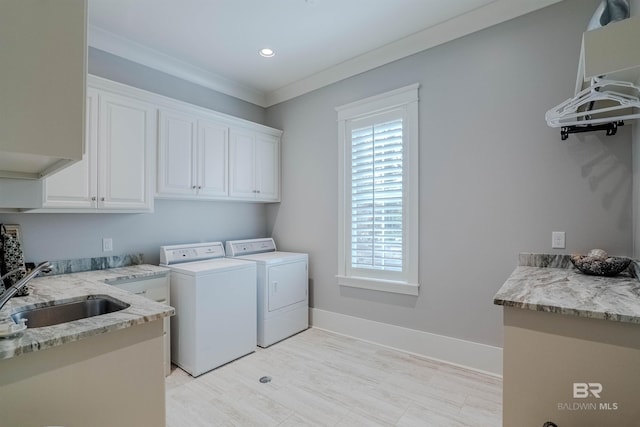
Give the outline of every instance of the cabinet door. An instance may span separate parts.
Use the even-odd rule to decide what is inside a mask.
[[[62,0],[52,1],[30,0],[0,1],[0,127],[0,176],[39,178],[41,173],[48,174],[73,161],[81,160],[83,154],[87,61],[86,24],[87,0]]]
[[[228,138],[229,133],[227,127],[209,121],[199,120],[198,125],[197,177],[198,195],[204,197],[224,197],[228,196]]]
[[[82,160],[58,172],[43,180],[43,208],[93,209],[97,208],[97,146],[98,112],[98,95],[96,91],[87,88],[85,153]]]
[[[229,159],[230,177],[230,185],[229,196],[235,198],[252,199],[256,198],[257,190],[255,186],[255,179],[254,158],[255,152],[254,148],[255,136],[252,132],[248,132],[232,129],[230,140],[230,155]]]
[[[308,286],[307,261],[298,261],[290,263],[270,266],[267,273],[268,303],[268,311],[272,312],[283,308],[306,300],[308,296]]]
[[[176,112],[172,112],[161,110],[159,116],[158,171],[157,193],[161,196],[166,195],[196,196],[196,184],[194,163],[196,148],[196,130],[197,122],[193,117]]]
[[[271,135],[257,134],[255,144],[255,165],[257,198],[266,201],[279,201],[280,193],[280,149],[279,151],[280,142],[279,138]]]
[[[151,187],[154,161],[154,145],[156,134],[157,110],[151,105],[131,98],[104,92],[100,98],[98,141],[98,174],[99,196],[98,205],[100,209],[151,210],[153,206]]]
[[[170,280],[168,275],[160,277],[143,278],[113,283],[113,285],[135,294],[143,296],[154,301],[169,305],[170,303]],[[165,360],[164,364],[166,377],[170,374],[171,357],[170,350],[170,317],[164,317],[164,348]]]

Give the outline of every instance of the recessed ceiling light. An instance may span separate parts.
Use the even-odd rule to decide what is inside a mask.
[[[276,54],[275,53],[272,49],[268,48],[264,48],[259,51],[259,54],[264,57],[272,57]]]

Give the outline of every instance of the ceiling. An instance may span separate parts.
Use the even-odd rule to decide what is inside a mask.
[[[326,85],[554,3],[559,0],[222,0],[89,0],[89,45],[176,76],[264,107],[270,106]],[[257,52],[264,47],[272,48],[276,54],[271,58],[261,57]]]

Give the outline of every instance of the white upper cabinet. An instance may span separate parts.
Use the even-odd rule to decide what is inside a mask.
[[[44,191],[43,209],[48,210],[57,210],[62,209],[72,212],[96,212],[100,211],[129,212],[148,212],[153,210],[153,196],[157,111],[153,105],[137,99],[100,88],[100,81],[96,79],[96,85],[88,88],[87,95],[86,153],[81,161],[43,180]]]
[[[280,201],[280,136],[272,134],[237,128],[231,128],[229,165],[230,171],[230,197],[234,199],[275,202]]]
[[[97,207],[97,147],[98,137],[97,133],[98,115],[98,92],[92,89],[87,89],[87,99],[85,152],[82,160],[66,168],[43,180],[44,192],[43,207],[48,208],[77,209],[93,209]]]
[[[256,187],[259,200],[272,201],[280,201],[280,137],[265,134],[257,133],[255,147],[256,155],[255,159],[256,179]]]
[[[0,4],[0,102],[0,177],[38,179],[81,159],[83,155],[87,59],[86,26],[87,0],[3,0]]]
[[[214,200],[238,200],[260,202],[278,202],[280,198],[280,141],[281,131],[166,98],[159,98],[159,126],[157,180],[157,197],[173,199]]]
[[[210,121],[202,120],[198,120],[198,140],[197,157],[198,159],[196,171],[198,187],[198,192],[199,196],[226,197],[228,194],[228,138],[229,132],[228,127]]]
[[[228,193],[227,176],[228,127],[223,124],[197,117],[196,115],[177,111],[161,110],[159,115],[158,168],[157,197],[203,199],[227,197]]]
[[[98,205],[99,209],[120,210],[153,210],[153,174],[155,162],[154,149],[156,138],[157,111],[153,105],[124,96],[103,92],[100,96],[98,144]]]
[[[235,198],[250,199],[255,199],[257,195],[257,190],[255,185],[256,177],[254,161],[255,153],[255,135],[251,132],[233,129],[231,133],[230,150],[230,184],[231,182],[230,196]]]
[[[86,153],[81,161],[43,180],[43,208],[35,211],[46,212],[148,212],[153,210],[153,196],[170,199],[213,200],[238,200],[264,202],[276,202],[280,200],[280,141],[281,131],[90,75],[87,99]]]
[[[633,16],[627,19],[611,23],[603,27],[583,33],[583,37],[576,92],[589,85],[591,78],[604,75],[608,79],[624,81],[640,85],[640,50],[637,45],[640,34],[640,16]]]
[[[180,196],[191,196],[196,193],[194,160],[196,151],[196,119],[185,114],[161,110],[159,114],[158,171],[157,192],[159,196],[167,195]]]

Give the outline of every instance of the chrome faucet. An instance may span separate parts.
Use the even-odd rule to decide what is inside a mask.
[[[0,294],[0,309],[2,309],[7,302],[17,293],[28,284],[28,282],[42,272],[49,272],[51,269],[51,263],[48,261],[46,261],[41,263],[32,270],[25,276],[13,285],[6,289],[4,293]],[[18,271],[23,270],[23,268],[19,268],[14,270],[13,270],[1,277],[0,280]]]

